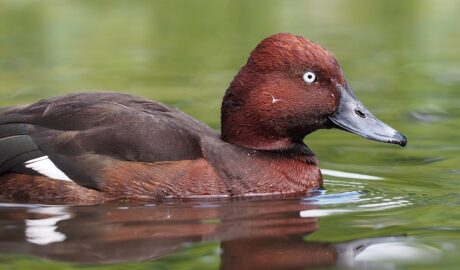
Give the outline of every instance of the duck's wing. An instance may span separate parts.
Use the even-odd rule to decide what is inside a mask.
[[[120,160],[146,162],[189,160],[201,157],[200,136],[218,136],[204,124],[181,112],[159,103],[133,96],[111,93],[85,93],[44,100],[31,105],[0,110],[0,174],[9,171],[40,173],[54,179],[72,180],[85,187],[98,188],[100,174],[103,169]]]

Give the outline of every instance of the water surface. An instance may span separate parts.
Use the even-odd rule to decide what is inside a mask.
[[[272,0],[124,1],[63,1],[1,0],[0,8],[0,106],[29,103],[42,98],[78,91],[106,89],[139,95],[158,100],[179,108],[218,130],[220,102],[225,89],[254,46],[263,38],[276,32],[291,32],[306,36],[333,51],[338,58],[348,80],[360,98],[374,114],[405,134],[410,141],[406,148],[372,142],[338,130],[319,131],[305,139],[321,161],[326,189],[299,198],[226,201],[197,201],[144,205],[114,205],[74,206],[19,204],[4,201],[0,205],[0,269],[253,269],[301,269],[310,267],[392,269],[425,269],[456,268],[459,263],[460,237],[460,142],[458,138],[460,105],[460,27],[460,1],[415,1],[276,1]]]

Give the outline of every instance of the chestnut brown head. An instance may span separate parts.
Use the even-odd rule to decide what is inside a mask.
[[[336,127],[358,134],[371,139],[405,145],[406,140],[402,135],[378,120],[369,112],[355,96],[345,79],[338,63],[334,56],[327,50],[316,44],[302,37],[286,33],[282,33],[265,38],[252,52],[247,62],[235,77],[225,95],[222,105],[222,136],[223,140],[248,148],[269,150],[274,149],[286,149],[297,143],[302,141],[305,136],[318,129]]]

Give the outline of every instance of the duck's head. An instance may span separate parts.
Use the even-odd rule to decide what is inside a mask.
[[[359,101],[348,84],[336,59],[329,51],[314,43],[302,37],[290,34],[282,33],[267,37],[253,50],[245,66],[243,66],[230,85],[224,97],[222,105],[222,139],[238,145],[254,149],[268,150],[279,149],[286,149],[303,140],[306,135],[318,129],[336,127],[376,141],[398,144],[404,146],[407,141],[403,135],[379,120]]]

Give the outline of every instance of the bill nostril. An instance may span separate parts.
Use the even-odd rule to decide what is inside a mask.
[[[365,113],[358,109],[353,110],[355,111],[355,114],[362,118],[366,118],[367,117]]]

